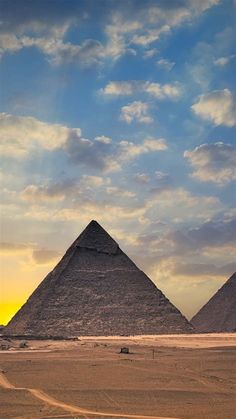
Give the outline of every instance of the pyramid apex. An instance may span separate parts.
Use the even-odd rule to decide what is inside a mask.
[[[90,221],[87,226],[89,226],[92,225],[90,226],[96,225],[101,226],[97,221],[93,219],[93,220]]]
[[[74,245],[78,247],[96,250],[101,253],[115,254],[119,247],[115,241],[106,231],[96,220],[91,220],[75,242]]]

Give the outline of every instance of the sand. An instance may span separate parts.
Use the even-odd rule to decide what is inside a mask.
[[[214,334],[210,335],[176,335],[131,337],[100,337],[82,338],[77,341],[29,341],[27,349],[19,349],[19,341],[15,340],[10,350],[0,352],[0,418],[96,418],[132,418],[136,419],[165,418],[234,419],[236,408],[236,377],[235,373],[236,355],[236,334]],[[129,347],[131,354],[119,354],[122,346]]]

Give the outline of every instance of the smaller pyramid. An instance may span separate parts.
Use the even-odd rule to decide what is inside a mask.
[[[219,290],[215,294],[200,310],[192,319],[191,322],[195,327],[197,331],[202,332],[216,333],[227,332],[236,332],[236,271]]]

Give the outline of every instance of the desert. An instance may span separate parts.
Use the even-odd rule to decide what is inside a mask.
[[[0,352],[0,386],[1,418],[94,418],[133,418],[214,419],[231,419],[235,418],[236,400],[236,376],[234,368],[236,357],[236,334],[223,334],[137,336],[127,337],[82,337],[77,340],[26,340],[22,346],[21,341],[16,339],[7,340],[11,348]],[[130,349],[128,354],[119,353],[122,347]]]

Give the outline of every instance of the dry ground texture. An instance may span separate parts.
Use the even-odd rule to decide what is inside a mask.
[[[151,418],[236,419],[236,375],[235,371],[236,357],[236,334],[214,335],[181,335],[108,338],[82,338],[77,341],[28,341],[28,348],[18,349],[20,342],[16,340],[12,341],[10,350],[0,352],[0,419],[15,418],[121,418],[146,419]],[[127,355],[119,353],[121,346],[128,346],[131,353]]]

